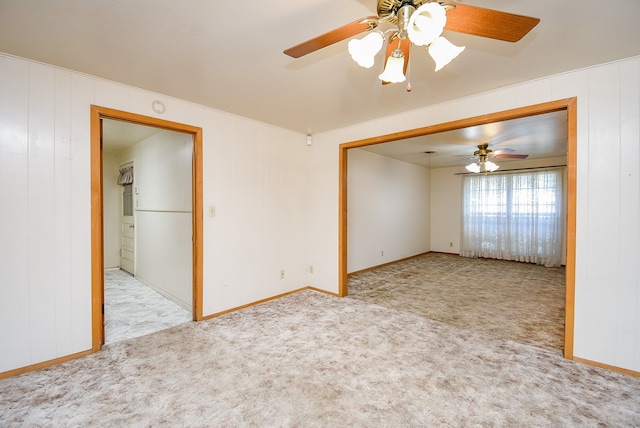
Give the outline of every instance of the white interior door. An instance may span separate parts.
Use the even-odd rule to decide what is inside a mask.
[[[133,275],[135,274],[135,225],[133,211],[133,203],[134,199],[133,188],[133,184],[123,185],[121,223],[121,240],[120,263],[121,269]]]

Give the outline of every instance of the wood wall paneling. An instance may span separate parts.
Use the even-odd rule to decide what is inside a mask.
[[[91,233],[92,229],[91,218],[91,183],[89,179],[91,175],[90,137],[91,133],[90,124],[90,112],[89,108],[94,98],[94,80],[87,76],[73,73],[71,77],[71,91],[70,114],[72,121],[70,125],[71,138],[70,142],[71,164],[70,188],[71,204],[71,252],[68,262],[72,264],[71,277],[72,291],[71,310],[73,323],[71,333],[74,352],[82,352],[92,347],[91,334]]]
[[[585,267],[588,272],[585,286],[588,316],[584,328],[590,333],[587,348],[590,360],[601,361],[615,361],[616,339],[615,331],[616,317],[604,316],[605,313],[613,314],[617,312],[617,296],[619,292],[619,246],[611,244],[619,242],[620,234],[618,213],[603,207],[620,207],[620,85],[617,64],[589,70],[589,153],[588,164],[589,176],[587,185],[589,190],[588,213],[588,251],[590,263]]]
[[[30,298],[28,317],[31,357],[33,362],[51,359],[56,356],[56,338],[55,323],[50,322],[55,318],[56,307],[53,303],[57,292],[55,280],[55,242],[54,215],[55,210],[54,131],[54,72],[51,68],[31,63],[29,70],[29,107],[28,154],[29,158],[27,191],[28,209],[28,229],[25,237],[29,242],[29,251],[28,255],[29,275],[28,286]]]
[[[0,57],[0,184],[0,197],[4,208],[1,212],[0,229],[3,243],[0,247],[0,288],[2,295],[0,302],[0,330],[2,339],[3,357],[0,363],[0,372],[31,362],[30,345],[30,335],[28,324],[24,321],[30,311],[30,302],[28,286],[29,266],[28,201],[25,196],[28,192],[28,150],[29,146],[28,133],[28,109],[29,75],[28,64],[6,57]]]
[[[620,291],[617,297],[617,306],[616,349],[617,365],[624,367],[640,367],[640,343],[636,329],[640,324],[640,249],[640,101],[640,61],[624,63],[620,65],[620,79],[621,83],[620,100],[620,143],[620,194],[619,223],[620,227],[619,262]],[[625,352],[625,348],[635,343],[629,352]]]
[[[69,333],[72,329],[73,322],[71,305],[73,300],[72,275],[71,263],[68,258],[71,251],[71,236],[70,232],[73,226],[71,219],[71,142],[71,134],[70,125],[72,120],[70,111],[71,93],[71,76],[68,71],[55,70],[54,119],[54,192],[55,196],[53,213],[54,223],[54,235],[55,247],[53,257],[55,268],[55,276],[54,281],[56,285],[55,302],[56,349],[58,355],[65,355],[74,353],[73,341]]]

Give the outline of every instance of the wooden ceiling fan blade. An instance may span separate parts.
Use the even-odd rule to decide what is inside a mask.
[[[447,19],[445,30],[447,30],[505,41],[512,42],[517,42],[528,33],[540,22],[539,18],[513,14],[504,12],[456,3],[455,8],[448,10],[446,14]]]
[[[402,50],[403,54],[404,63],[403,68],[403,74],[406,76],[409,60],[410,51],[411,43],[409,39],[402,39],[390,37],[394,41],[387,43],[387,47],[386,52],[384,57],[383,70],[386,65],[386,61],[389,57],[394,49],[398,49]],[[392,82],[382,81],[382,85],[386,85]],[[398,40],[401,42],[398,44]]]
[[[528,155],[524,154],[499,154],[492,156],[495,158],[503,158],[520,159],[524,159],[528,157]]]
[[[376,16],[371,16],[362,18],[309,40],[287,49],[282,52],[294,58],[298,58],[328,46],[356,35],[375,27],[378,17]]]
[[[513,153],[516,151],[513,149],[509,148],[506,148],[502,149],[493,151],[493,154],[496,155],[507,153]]]

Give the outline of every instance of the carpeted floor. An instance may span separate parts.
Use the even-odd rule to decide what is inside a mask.
[[[52,367],[0,381],[0,427],[91,427],[96,426],[175,427],[596,427],[640,427],[640,379],[565,360],[558,353],[443,324],[416,315],[350,299],[343,299],[311,291],[304,291],[199,323],[186,323],[170,329],[104,347],[101,352]]]
[[[192,314],[185,309],[154,290],[141,283],[136,278],[122,270],[115,269],[105,271],[104,293],[105,297],[105,343],[108,344],[141,336],[175,326],[192,320]]]
[[[540,347],[562,353],[564,344],[565,278],[565,268],[549,268],[532,264],[500,260],[466,258],[451,254],[429,253],[420,256],[350,276],[347,297],[411,313],[458,327],[489,334],[500,338]]]

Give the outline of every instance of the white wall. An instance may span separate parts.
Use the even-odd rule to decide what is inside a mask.
[[[188,310],[192,310],[193,283],[192,278],[193,257],[192,252],[192,168],[193,140],[191,135],[168,131],[161,131],[137,143],[120,155],[121,161],[134,161],[134,190],[135,242],[135,275],[138,280],[159,292]]]
[[[435,168],[431,170],[431,251],[460,254],[462,195],[462,175],[456,175],[465,172],[464,167],[449,167],[445,168]],[[501,165],[504,169],[566,165],[566,157],[538,159],[505,162]],[[566,257],[563,256],[562,262],[566,264]]]
[[[348,187],[348,273],[430,251],[429,169],[424,167],[396,160],[359,149],[351,149],[348,153],[349,174]]]
[[[122,191],[122,186],[117,184],[120,163],[116,154],[108,152],[103,152],[103,207],[104,249],[104,265],[105,269],[120,267],[120,219]]]
[[[575,292],[574,356],[640,372],[640,223],[640,58],[631,59],[545,78],[396,115],[314,135],[314,156],[309,191],[312,223],[315,227],[310,242],[315,265],[320,266],[313,285],[334,292],[338,291],[337,219],[339,144],[375,136],[571,97],[578,97],[577,160],[576,277]]]
[[[161,98],[168,107],[164,119],[203,127],[204,208],[215,204],[218,215],[204,218],[204,315],[211,314],[286,292],[308,284],[333,292],[338,292],[338,144],[345,142],[574,96],[578,97],[577,234],[574,355],[578,357],[640,372],[640,178],[640,58],[636,58],[541,79],[316,135],[312,147],[306,147],[304,135],[154,93],[6,55],[0,53],[0,198],[13,209],[1,211],[0,284],[0,372],[91,349],[90,168],[90,104],[152,116],[151,101]],[[280,270],[286,270],[285,280],[279,277]]]
[[[309,282],[307,185],[308,181],[308,152],[304,135],[187,102],[86,75],[6,55],[0,53],[0,197],[9,209],[2,210],[0,217],[2,243],[0,257],[0,372],[22,367],[91,349],[91,262],[90,105],[93,104],[196,126],[203,127],[203,206],[217,206],[217,217],[204,216],[203,312],[205,316],[306,286]],[[160,98],[168,108],[164,115],[154,114],[150,103]],[[280,279],[280,270],[285,270],[285,279]]]

